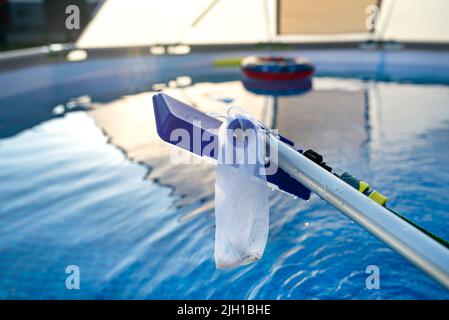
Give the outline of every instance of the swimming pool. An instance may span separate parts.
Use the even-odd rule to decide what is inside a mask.
[[[39,100],[49,88],[37,88],[3,99],[2,116],[8,103],[15,100],[26,108],[35,103],[42,108],[31,112],[17,112],[13,122],[4,123],[0,145],[0,299],[34,298],[49,299],[178,299],[449,299],[449,293],[385,245],[315,196],[307,203],[273,190],[271,198],[269,241],[262,260],[252,265],[228,271],[216,270],[213,261],[214,219],[214,166],[177,166],[169,162],[170,148],[159,140],[155,132],[151,101],[152,87],[144,81],[138,89],[131,81],[125,96],[110,95],[117,83],[97,84],[95,90],[105,95],[100,98],[87,87],[75,88],[58,84],[62,90],[44,100]],[[323,76],[314,79],[312,91],[298,96],[280,97],[275,110],[272,97],[248,93],[238,80],[238,70],[212,71],[165,73],[156,82],[167,83],[164,91],[205,111],[224,111],[231,102],[242,107],[304,148],[312,148],[323,154],[332,166],[346,169],[369,182],[388,197],[391,207],[445,238],[449,238],[448,206],[449,202],[449,87],[445,85],[390,82]],[[78,265],[80,270],[80,290],[66,290],[67,265]],[[377,265],[381,273],[379,290],[368,290],[365,285],[368,265]],[[76,96],[76,89],[91,95],[93,102],[68,111],[67,103]],[[190,75],[193,84],[184,83],[178,76]],[[54,107],[63,104],[69,113]],[[10,78],[19,77],[16,71]]]

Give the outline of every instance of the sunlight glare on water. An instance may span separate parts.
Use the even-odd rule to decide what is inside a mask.
[[[211,298],[222,299],[440,299],[449,297],[444,289],[368,233],[315,196],[306,202],[278,192],[271,192],[270,231],[265,254],[259,262],[232,270],[216,270],[213,259],[214,231],[213,183],[198,175],[190,181],[180,167],[165,163],[168,169],[160,171],[156,160],[154,166],[137,163],[110,141],[88,113],[79,111],[54,118],[0,141],[0,298],[123,299]],[[373,89],[358,81],[360,92],[343,90],[339,79],[317,80],[316,90],[304,96],[281,98],[277,118],[280,132],[306,148],[312,148],[323,154],[330,165],[349,169],[354,175],[362,177],[388,197],[393,208],[445,238],[449,238],[448,202],[449,164],[449,87],[390,84],[376,84]],[[381,272],[381,290],[370,290],[365,287],[367,265],[378,265]],[[69,265],[79,265],[81,275],[80,290],[67,290],[65,268]],[[185,184],[197,185],[206,184],[208,188],[199,200],[187,195],[182,200],[175,190]],[[217,84],[206,84],[221,100],[226,101]],[[190,90],[190,98],[205,104],[203,95]],[[262,98],[248,95],[247,99],[257,105]],[[369,106],[365,105],[364,94],[369,89]],[[332,81],[340,86],[338,90],[328,89]],[[162,182],[167,175],[174,182],[169,185]],[[325,109],[334,103],[339,109]]]

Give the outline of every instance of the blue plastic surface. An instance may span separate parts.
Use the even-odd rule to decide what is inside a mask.
[[[158,93],[153,96],[153,102],[157,131],[161,139],[171,144],[177,144],[169,138],[174,130],[181,129],[188,131],[191,140],[188,146],[180,146],[188,151],[201,156],[206,156],[217,160],[217,155],[213,150],[219,150],[215,147],[219,140],[216,131],[222,125],[220,121],[190,106],[163,93]],[[281,190],[298,197],[307,200],[310,198],[310,190],[291,177],[279,167],[277,171],[274,175],[267,175],[267,181],[275,185]],[[203,138],[206,134],[210,139],[201,140],[201,150],[195,150],[193,142],[193,137],[199,132]],[[280,137],[280,140],[292,146],[293,142],[284,137]],[[205,148],[211,144],[215,144],[214,148]],[[205,150],[213,151],[209,154]]]

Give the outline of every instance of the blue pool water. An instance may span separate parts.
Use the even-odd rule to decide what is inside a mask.
[[[313,195],[308,203],[274,191],[271,198],[269,241],[264,255],[260,262],[232,270],[216,270],[213,261],[214,236],[213,183],[207,193],[200,201],[184,198],[181,206],[175,188],[186,183],[202,184],[203,180],[186,181],[182,175],[176,180],[177,166],[170,167],[176,181],[171,186],[147,176],[156,169],[132,160],[106,136],[87,112],[77,111],[57,117],[0,140],[0,299],[81,299],[204,299],[449,299],[449,293],[401,257],[340,213]],[[355,90],[338,79],[318,81],[318,89],[307,96],[280,98],[278,126],[297,141],[322,153],[331,165],[343,168],[371,183],[389,197],[391,207],[443,237],[449,239],[449,87],[443,86],[355,82]],[[380,290],[370,290],[365,287],[365,268],[376,264],[380,270]],[[68,290],[65,286],[67,265],[77,265],[80,271],[80,290]],[[320,100],[340,104],[341,110],[320,110]],[[307,126],[317,126],[326,116],[334,119],[311,134]],[[343,112],[361,107],[353,117]],[[352,105],[360,97],[362,102],[360,106]],[[190,219],[179,219],[194,213]],[[221,84],[210,85],[213,90]]]

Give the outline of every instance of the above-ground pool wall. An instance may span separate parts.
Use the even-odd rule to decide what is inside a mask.
[[[235,66],[231,67],[214,67],[214,60],[240,58],[253,54],[281,54],[307,57],[316,65],[316,76],[349,77],[390,81],[404,81],[424,83],[449,83],[449,50],[374,50],[347,48],[325,49],[296,49],[287,51],[238,49],[234,50],[214,50],[195,52],[185,55],[154,55],[123,51],[122,55],[108,53],[107,49],[87,51],[88,58],[82,61],[68,61],[64,59],[70,50],[53,53],[14,54],[0,55],[0,137],[12,135],[19,131],[52,117],[52,110],[56,105],[65,103],[68,99],[88,94],[93,101],[108,101],[127,94],[151,90],[153,84],[167,82],[180,76],[189,76],[193,82],[204,81],[218,81],[239,79],[239,68]],[[14,129],[7,124],[14,123]]]
[[[15,130],[20,123],[23,128],[36,124],[51,117],[53,108],[58,104],[65,103],[68,99],[84,95],[89,95],[93,101],[109,101],[124,95],[145,91],[152,90],[152,85],[158,83],[165,83],[180,76],[190,76],[194,82],[217,78],[222,80],[239,78],[238,68],[213,68],[213,56],[206,54],[197,54],[181,56],[156,56],[108,57],[77,62],[65,62],[43,63],[4,71],[0,72],[0,132],[0,136],[7,136],[16,133],[8,131],[8,123],[15,123]]]

